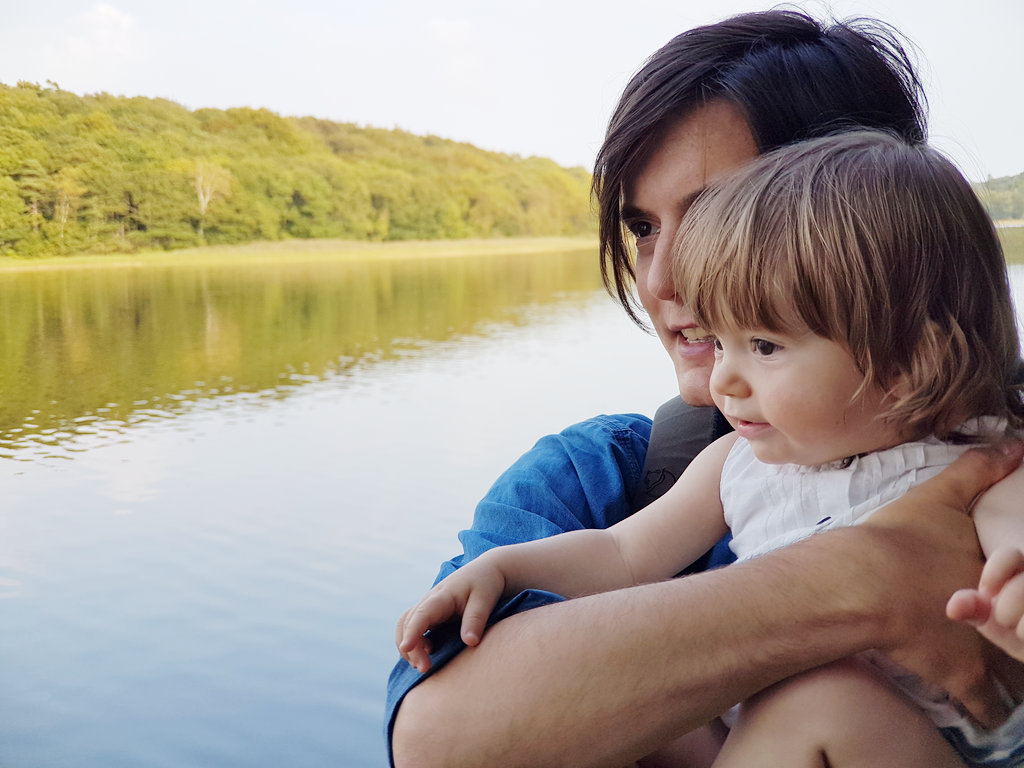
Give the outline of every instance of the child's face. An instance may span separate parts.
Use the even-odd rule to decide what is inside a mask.
[[[740,435],[748,439],[756,456],[764,462],[817,465],[901,443],[897,430],[877,417],[885,396],[876,388],[869,388],[853,399],[865,378],[844,346],[807,331],[791,335],[759,329],[730,328],[718,330],[714,366],[710,380],[712,399]]]

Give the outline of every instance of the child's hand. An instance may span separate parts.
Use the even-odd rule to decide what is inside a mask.
[[[982,635],[1010,655],[1024,661],[1024,552],[1015,548],[1008,547],[996,550],[988,559],[982,572],[977,589],[961,589],[952,595],[947,604],[947,615],[952,619],[966,622],[976,627]]]
[[[396,644],[402,656],[421,673],[428,671],[431,665],[429,654],[431,650],[429,642],[423,635],[429,628],[437,626],[457,615],[462,614],[460,636],[467,646],[474,646],[479,643],[491,612],[504,592],[505,578],[499,567],[491,564],[491,559],[484,555],[451,574],[431,589],[421,601],[401,615],[396,628]]]

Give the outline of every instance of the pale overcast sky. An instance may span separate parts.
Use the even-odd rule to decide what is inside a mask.
[[[262,106],[284,115],[305,115],[447,137],[503,152],[551,157],[561,164],[590,166],[619,91],[646,57],[679,31],[738,12],[765,9],[771,4],[730,0],[518,0],[514,3],[459,0],[160,0],[6,0],[0,30],[0,83],[55,81],[65,90],[165,97],[190,107]],[[974,179],[1024,173],[1024,0],[836,0],[829,4],[812,0],[794,4],[820,16],[871,15],[893,23],[918,46],[931,105],[932,138]]]

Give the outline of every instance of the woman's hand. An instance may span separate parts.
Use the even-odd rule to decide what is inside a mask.
[[[868,586],[877,594],[888,595],[886,643],[881,649],[892,659],[931,682],[940,685],[961,702],[983,726],[991,728],[1001,723],[1010,713],[1000,688],[1017,696],[1024,691],[1024,666],[995,648],[969,626],[948,621],[944,612],[948,596],[964,584],[979,583],[983,559],[969,511],[976,496],[1020,465],[1024,449],[1018,440],[997,446],[972,449],[933,479],[916,487],[898,501],[886,506],[859,527],[874,534],[873,554],[882,555],[875,578],[883,582]]]
[[[419,603],[402,614],[396,626],[396,644],[401,655],[421,673],[427,672],[431,667],[429,641],[424,635],[427,630],[442,624],[458,615],[462,615],[461,638],[469,646],[478,646],[490,615],[505,590],[505,577],[492,553],[488,552],[448,576],[429,591]]]

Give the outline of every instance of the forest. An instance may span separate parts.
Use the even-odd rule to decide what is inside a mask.
[[[589,172],[583,168],[562,168],[549,159],[491,152],[443,138],[304,117],[283,117],[265,109],[244,108],[191,110],[168,100],[98,94],[79,96],[53,84],[20,83],[16,86],[0,85],[0,255],[24,257],[136,251],[295,238],[336,238],[365,241],[591,234],[597,229],[589,197]],[[980,195],[995,219],[1024,219],[1024,174],[977,184]]]
[[[0,255],[28,257],[173,248],[295,238],[340,238],[357,240],[452,239],[478,237],[592,234],[596,227],[589,200],[590,173],[584,168],[564,168],[547,159],[494,153],[448,139],[311,118],[283,117],[264,109],[240,108],[191,110],[167,100],[99,94],[80,96],[50,84],[21,83],[13,87],[0,84]]]
[[[998,221],[1013,220],[1019,221],[1024,218],[1024,172],[1014,176],[991,178],[980,184],[975,185],[976,190],[992,218]]]

